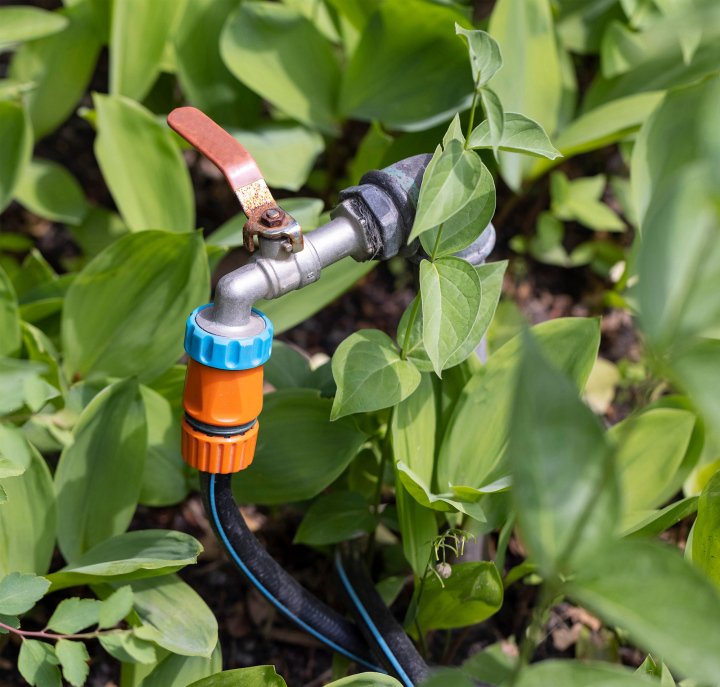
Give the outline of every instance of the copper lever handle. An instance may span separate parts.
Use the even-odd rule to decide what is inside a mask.
[[[254,159],[246,148],[211,119],[195,107],[181,107],[172,111],[166,118],[170,127],[212,162],[223,174],[236,195],[248,220],[243,229],[245,248],[252,252],[254,248],[253,236],[257,234],[267,239],[284,241],[287,251],[298,252],[304,247],[301,229],[295,220],[278,207]]]

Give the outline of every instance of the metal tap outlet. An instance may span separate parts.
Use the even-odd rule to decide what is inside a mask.
[[[254,160],[243,146],[197,109],[185,107],[174,111],[167,117],[170,126],[213,162],[223,173],[236,194],[248,219],[244,228],[245,246],[251,253],[254,249],[253,237],[258,236],[260,250],[242,267],[224,276],[217,285],[213,304],[200,310],[196,316],[197,326],[211,334],[236,340],[256,336],[265,328],[264,320],[251,307],[260,299],[273,299],[317,281],[324,268],[348,256],[360,262],[371,259],[386,260],[398,255],[403,257],[424,256],[419,240],[407,243],[413,224],[423,174],[432,156],[428,154],[408,158],[382,170],[369,172],[363,176],[359,185],[340,192],[340,203],[331,213],[332,221],[303,236],[297,221],[277,206]],[[477,265],[483,262],[495,244],[495,231],[489,224],[477,241],[458,255]]]

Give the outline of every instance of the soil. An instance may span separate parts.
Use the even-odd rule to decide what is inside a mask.
[[[271,663],[292,687],[318,687],[329,682],[332,653],[278,615],[256,592],[243,584],[213,538],[198,495],[193,494],[183,503],[171,508],[139,508],[130,528],[172,528],[196,536],[206,548],[198,563],[179,573],[205,600],[218,618],[224,670]],[[498,180],[497,244],[491,260],[510,259],[503,298],[513,302],[532,324],[561,316],[602,316],[601,355],[612,361],[640,361],[641,351],[630,316],[624,311],[608,309],[603,306],[603,292],[612,285],[587,268],[567,269],[545,265],[514,254],[507,244],[514,234],[531,234],[538,214],[549,206],[547,180],[541,181],[519,200]],[[342,340],[358,328],[375,327],[394,337],[400,316],[415,294],[411,271],[382,264],[320,313],[279,337],[309,353],[331,355]],[[244,507],[246,519],[269,551],[295,577],[331,605],[337,605],[328,557],[308,548],[291,544],[302,513],[291,505],[275,509]],[[458,664],[491,642],[503,641],[509,654],[515,650],[511,640],[522,632],[535,596],[535,587],[520,583],[509,587],[502,610],[486,622],[469,630],[435,633],[430,642],[431,660]],[[55,132],[38,143],[34,154],[63,163],[78,179],[91,202],[115,209],[93,154],[94,133],[90,124],[75,114]],[[62,273],[65,261],[81,254],[67,227],[40,219],[13,202],[3,215],[2,230],[32,235],[39,250],[56,270]],[[536,656],[574,656],[578,638],[585,632],[587,646],[610,652],[612,645],[594,619],[563,603],[552,611],[547,637]],[[208,234],[237,212],[235,200],[226,184],[190,154],[191,171],[196,194],[198,223]],[[565,162],[561,168],[571,177],[615,170],[622,173],[622,161],[617,149],[611,148]],[[119,665],[93,642],[87,643],[92,656],[89,686],[112,687],[120,684]],[[25,684],[15,670],[18,646],[11,640],[0,655],[0,687]],[[332,160],[339,179],[366,125],[353,124],[347,132],[344,158]],[[107,52],[101,56],[90,89],[107,92]],[[626,415],[632,405],[632,390],[607,410],[613,422]],[[569,247],[587,239],[587,230],[569,223],[566,240]],[[52,609],[40,605],[36,616],[27,619],[27,629],[42,628]],[[506,569],[523,561],[520,543],[512,539]],[[632,648],[620,648],[622,661],[637,666],[642,657]],[[400,619],[411,590],[405,589],[396,605]],[[478,16],[487,16],[493,1],[476,3]],[[323,193],[305,187],[296,195],[323,197]],[[50,0],[27,3],[52,8],[61,3]],[[0,56],[0,77],[4,76],[7,58]],[[630,232],[618,239],[626,244],[633,238]],[[319,158],[317,168],[326,169],[327,159]],[[80,106],[93,107],[89,94]],[[58,554],[53,570],[63,564]],[[487,543],[494,548],[494,534]]]

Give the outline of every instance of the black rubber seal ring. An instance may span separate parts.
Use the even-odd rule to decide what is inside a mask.
[[[248,423],[234,426],[220,426],[204,423],[194,418],[186,412],[185,419],[192,428],[209,436],[219,436],[223,437],[240,435],[244,434],[254,426],[257,421],[257,418]]]

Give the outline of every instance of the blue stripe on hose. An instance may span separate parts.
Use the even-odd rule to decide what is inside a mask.
[[[339,653],[374,671],[386,674],[385,670],[363,660],[327,638],[293,614],[259,582],[242,561],[231,545],[220,522],[217,512],[215,500],[215,473],[210,478],[210,500],[212,516],[218,531],[227,550],[244,573],[260,592],[277,608],[309,633]]]
[[[339,553],[338,551],[336,554],[336,567],[342,582],[346,590],[359,612],[366,626],[370,631],[406,687],[414,687],[413,683],[401,667],[393,653],[383,637],[376,627],[350,583],[344,570]]]

